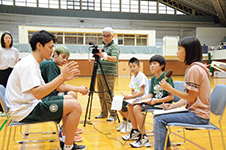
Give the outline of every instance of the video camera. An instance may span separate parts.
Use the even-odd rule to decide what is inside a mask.
[[[92,49],[93,47],[92,52],[92,54],[99,53],[99,50],[97,49],[98,47],[99,46],[95,45],[91,42],[89,42],[89,46],[90,44]],[[104,52],[104,50],[101,51]]]

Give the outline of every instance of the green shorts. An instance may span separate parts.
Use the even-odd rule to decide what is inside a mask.
[[[50,121],[57,121],[59,123],[61,121],[63,114],[63,100],[64,100],[63,96],[52,96],[50,97],[46,97],[41,100],[43,102],[39,102],[33,110],[26,118],[19,122],[34,122],[41,121],[39,122]]]

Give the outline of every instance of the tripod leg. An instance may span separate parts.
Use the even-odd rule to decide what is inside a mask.
[[[91,92],[89,95],[86,111],[85,115],[84,126],[83,124],[84,128],[86,126],[87,116],[89,107],[92,107],[90,106],[91,102],[90,104],[91,97],[90,96]]]
[[[88,110],[89,112],[89,118],[90,120],[91,110],[93,97],[94,87],[95,87],[96,73],[98,66],[98,64],[96,60],[94,62],[94,66],[91,79],[90,88],[89,87],[90,91],[88,101],[86,111],[84,123],[84,127],[85,127],[87,118]],[[90,106],[90,110],[89,108]]]
[[[92,94],[90,103],[90,107],[88,108],[90,108],[89,112],[89,116],[88,119],[90,119],[91,115],[91,109],[93,97],[93,92]]]

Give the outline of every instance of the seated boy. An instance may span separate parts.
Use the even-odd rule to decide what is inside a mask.
[[[60,45],[55,47],[52,57],[52,59],[48,60],[44,60],[40,65],[41,73],[43,78],[45,82],[46,83],[50,82],[58,76],[59,76],[61,72],[59,66],[63,66],[67,61],[70,55],[70,52],[66,46]],[[61,92],[63,92],[63,95],[70,95],[75,99],[77,100],[77,92],[79,92],[83,95],[89,94],[88,93],[89,91],[87,87],[86,86],[82,86],[78,87],[79,86],[74,86],[63,83],[59,86],[47,96],[56,96],[62,94]],[[82,140],[84,138],[78,135],[75,135],[74,141],[77,142]],[[76,133],[82,133],[83,131],[83,129],[77,128]],[[67,81],[71,80],[71,79],[75,78],[72,73],[72,76],[67,79]],[[61,129],[60,133],[60,138],[62,138],[63,132]],[[60,128],[62,129],[63,127]]]
[[[31,54],[25,57],[17,63],[9,78],[7,87],[6,88],[6,103],[9,109],[10,116],[11,116],[13,121],[23,122],[44,121],[55,121],[59,122],[63,117],[63,124],[65,127],[65,136],[66,134],[65,142],[61,141],[60,143],[62,150],[70,150],[85,149],[87,146],[78,145],[74,144],[74,137],[80,118],[82,111],[80,104],[70,95],[60,96],[45,97],[64,82],[71,74],[78,75],[79,73],[77,64],[73,61],[63,66],[61,74],[49,83],[45,84],[44,80],[43,80],[39,66],[41,62],[45,59],[49,60],[53,52],[54,42],[56,41],[56,37],[50,33],[44,30],[42,30],[33,34],[29,42],[31,46],[32,50]]]
[[[170,93],[161,89],[158,91],[159,87],[159,82],[164,78],[166,73],[164,72],[166,64],[165,58],[163,56],[159,55],[155,55],[150,58],[150,71],[155,74],[152,78],[151,81],[151,86],[149,92],[149,94],[141,98],[140,100],[151,98],[154,98],[146,103],[135,105],[128,104],[128,109],[133,129],[131,131],[129,135],[123,136],[122,137],[123,140],[137,140],[129,145],[136,148],[138,147],[147,146],[149,145],[149,140],[147,135],[146,134],[145,130],[145,126],[143,123],[144,118],[142,114],[142,110],[145,110],[149,108],[153,108],[153,105],[158,105],[162,103],[163,102],[171,102],[174,98],[173,94]],[[172,78],[168,78],[166,81],[173,86],[173,83]],[[143,137],[141,137],[141,135],[140,131],[143,131]],[[138,127],[139,125],[140,130],[139,132]]]
[[[124,98],[125,100],[130,99],[136,98],[139,99],[148,94],[148,80],[146,76],[141,72],[139,71],[140,67],[140,63],[138,59],[134,57],[130,59],[128,63],[131,73],[135,74],[132,77],[129,86],[132,90],[132,91],[131,95],[125,95]],[[120,127],[117,128],[117,130],[119,130],[124,133],[129,132],[132,128],[132,126],[130,120],[128,122],[126,127],[126,125],[127,117],[126,119],[127,113],[127,109],[126,107],[128,103],[127,104],[124,100],[122,109],[123,110],[119,111],[122,117],[123,117],[123,121]],[[131,115],[130,113],[129,116]]]
[[[70,52],[68,48],[66,46],[60,45],[55,47],[52,57],[52,59],[48,60],[44,60],[40,65],[41,73],[45,83],[47,83],[51,81],[59,75],[60,75],[60,67],[58,66],[63,66],[67,61],[70,56]],[[89,94],[88,93],[89,91],[87,87],[85,86],[74,86],[67,84],[63,83],[47,96],[55,96],[59,94],[60,92],[64,92],[67,96],[67,94],[73,96],[74,99],[77,99],[77,92],[79,92],[83,95]],[[68,81],[74,78],[73,74],[71,77],[66,80]]]

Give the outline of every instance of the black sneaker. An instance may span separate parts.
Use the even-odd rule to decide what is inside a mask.
[[[72,150],[85,150],[86,148],[86,146],[82,145],[78,145],[74,143],[73,142],[73,146]],[[60,146],[62,150],[64,150],[64,145],[65,143],[61,141],[60,142]]]
[[[140,132],[135,130],[136,129],[132,129],[129,135],[122,136],[122,139],[126,141],[135,140],[137,140],[139,138]]]
[[[141,134],[140,134],[138,139],[137,140],[137,141],[130,143],[131,146],[135,148],[139,148],[143,146],[149,147],[150,146],[148,136],[146,135],[143,136],[143,139],[141,139]]]

